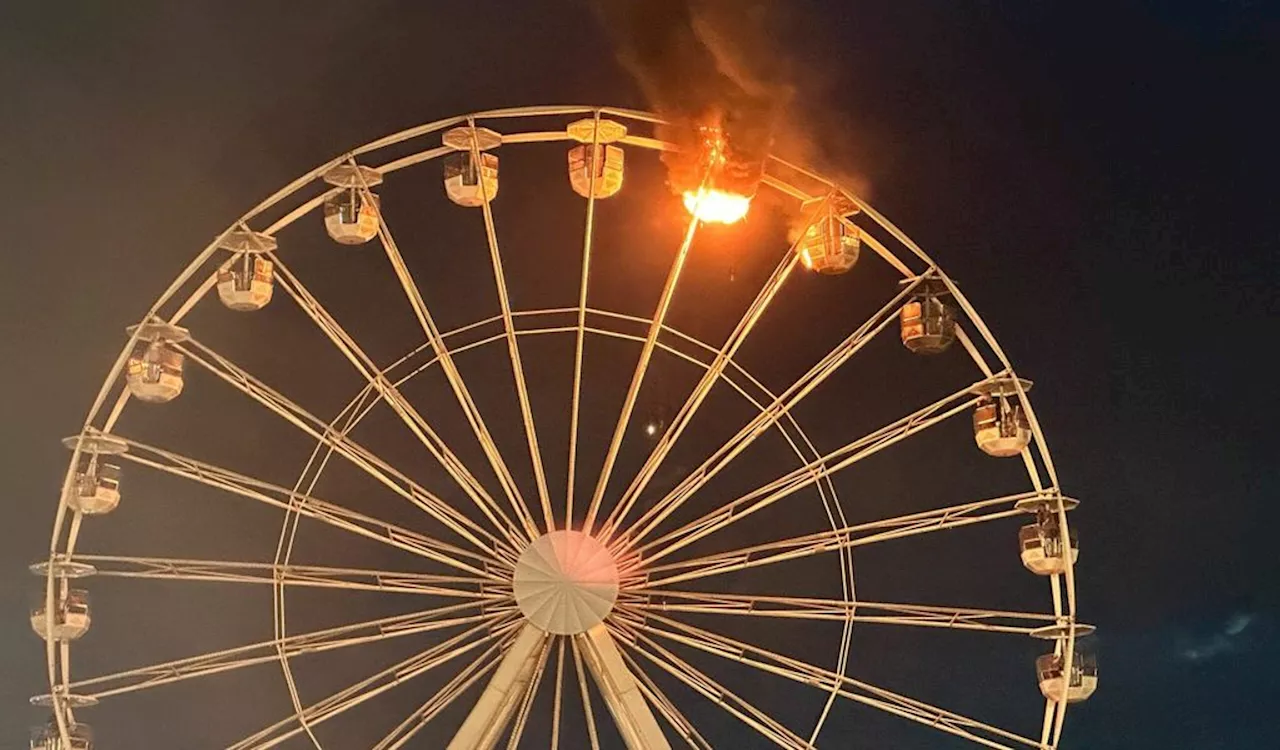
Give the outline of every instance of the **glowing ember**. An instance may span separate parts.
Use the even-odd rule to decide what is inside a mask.
[[[683,193],[683,201],[685,208],[702,222],[731,224],[740,220],[747,214],[751,200],[749,196],[734,194],[715,189],[700,188],[695,191],[691,190]]]

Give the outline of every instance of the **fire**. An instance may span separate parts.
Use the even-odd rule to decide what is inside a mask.
[[[750,196],[732,193],[713,188],[704,188],[683,192],[683,203],[689,213],[704,222],[713,223],[732,224],[744,218],[748,211],[751,200]]]

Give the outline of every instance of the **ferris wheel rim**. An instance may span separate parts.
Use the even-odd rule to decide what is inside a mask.
[[[157,314],[210,259],[227,236],[292,196],[334,166],[375,151],[450,127],[482,120],[510,120],[533,117],[577,115],[599,116],[608,115],[650,124],[663,123],[660,117],[640,110],[572,105],[484,110],[429,122],[370,142],[341,155],[292,182],[245,213],[203,250],[171,284],[142,318],[142,323],[166,319]],[[769,160],[846,196],[871,220],[926,267],[915,276],[932,275],[941,279],[980,338],[974,343],[961,331],[962,343],[979,366],[992,374],[976,344],[985,345],[1001,371],[1012,377],[1015,369],[991,332],[963,293],[930,257],[903,232],[855,194],[809,170],[771,155]],[[1059,485],[1045,437],[1024,389],[1018,386],[1016,395],[1029,420],[1036,455],[1026,454],[1028,472],[1039,493],[1057,493]],[[80,530],[81,514],[69,514],[65,503],[60,501],[54,524],[46,585],[46,601],[51,609],[55,581],[53,561],[72,558]],[[1073,561],[1068,554],[1063,582],[1065,603],[1055,577],[1053,590],[1056,615],[1070,623],[1065,646],[1068,666],[1074,653],[1076,601]],[[55,705],[70,683],[68,647],[48,640],[45,645],[49,680]],[[108,375],[85,420],[82,434],[89,434],[106,404],[107,396],[138,336],[135,330],[129,338]],[[317,207],[323,194],[294,209],[264,231],[272,235]],[[1067,706],[1063,701],[1054,718],[1050,744],[1050,707],[1046,705],[1045,735],[1040,744],[1046,747],[1056,746]],[[442,154],[429,149],[380,167],[390,172],[437,158]],[[175,325],[198,299],[206,295],[212,284],[205,282],[167,321]],[[910,279],[913,273],[895,253],[881,244],[872,246],[881,256]],[[804,191],[777,177],[767,175],[764,183],[796,197]],[[63,498],[69,490],[81,449],[75,446],[63,484]],[[638,136],[625,142],[649,149],[669,149],[672,145]],[[105,422],[108,432],[128,398],[118,400]],[[1058,511],[1063,536],[1067,533],[1066,510],[1060,501]],[[67,732],[60,711],[56,714],[61,732]],[[1043,471],[1048,483],[1041,483],[1039,472]],[[65,552],[59,544],[66,534]]]

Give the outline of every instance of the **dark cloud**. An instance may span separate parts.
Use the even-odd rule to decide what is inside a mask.
[[[1222,623],[1218,629],[1207,635],[1186,639],[1180,651],[1180,657],[1191,662],[1203,662],[1244,650],[1248,643],[1246,634],[1254,623],[1256,616],[1250,613],[1236,613]]]

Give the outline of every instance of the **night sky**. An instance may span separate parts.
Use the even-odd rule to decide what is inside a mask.
[[[829,2],[793,2],[770,35],[795,77],[797,102],[821,166],[856,179],[876,207],[910,234],[961,284],[1022,374],[1037,381],[1034,402],[1067,493],[1079,499],[1081,620],[1097,624],[1102,683],[1097,696],[1069,713],[1064,748],[1273,748],[1274,703],[1280,696],[1280,568],[1275,551],[1280,440],[1267,426],[1280,412],[1272,365],[1280,264],[1276,263],[1280,10],[1255,0],[1079,3]],[[205,243],[250,205],[333,154],[411,125],[478,109],[550,102],[647,106],[587,5],[573,2],[479,3],[325,2],[168,2],[7,4],[0,14],[0,131],[6,272],[0,315],[6,348],[5,530],[0,545],[0,746],[18,746],[41,717],[26,698],[44,690],[43,653],[24,616],[34,581],[24,567],[44,555],[66,455],[56,439],[76,431],[129,325]],[[209,693],[184,689],[164,711],[104,721],[119,732],[102,747],[206,747],[182,731],[243,700],[224,683]],[[169,594],[130,597],[90,639],[128,636],[128,617],[167,622],[160,608],[186,606],[217,643],[236,643],[215,610],[264,617],[247,603],[183,601]],[[997,716],[1012,688],[971,660],[962,668],[913,663],[903,673],[952,682],[936,692]],[[286,322],[270,318],[241,353],[299,382],[316,373],[288,354]],[[964,747],[923,730],[860,736],[856,717],[823,747]],[[138,513],[111,538],[123,544],[170,533],[195,533],[194,523]],[[212,556],[220,533],[275,542],[274,520],[255,536],[214,515],[199,547]],[[542,232],[535,191],[512,189],[504,210]],[[185,447],[217,447],[236,423],[231,409]],[[273,466],[271,432],[244,437],[245,453]],[[290,477],[306,454],[281,448],[277,470]],[[781,360],[805,347],[772,328]],[[639,264],[637,274],[660,281],[666,260]],[[349,266],[333,266],[326,284],[336,293]],[[1018,695],[1036,698],[1028,664]],[[152,722],[164,724],[165,744],[148,739]],[[176,636],[155,646],[190,654]],[[470,234],[471,248],[484,261],[482,235]],[[673,373],[662,387],[680,393],[683,381]],[[277,693],[278,669],[259,693]],[[396,290],[369,282],[363,294]],[[380,319],[362,321],[376,340]],[[746,274],[769,268],[743,260]]]

